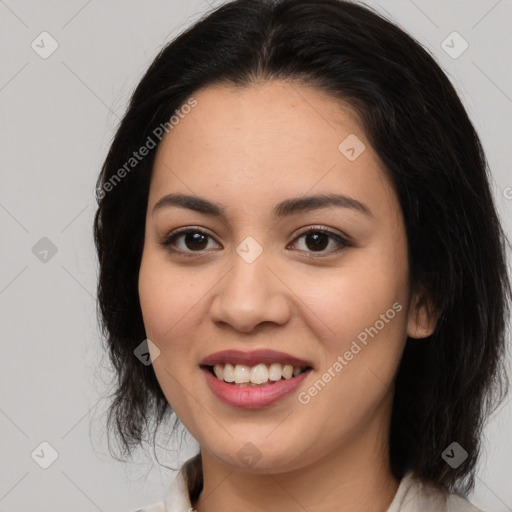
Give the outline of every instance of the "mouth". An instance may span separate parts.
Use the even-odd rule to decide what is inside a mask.
[[[275,363],[259,363],[253,366],[243,365],[245,364],[218,363],[214,365],[199,365],[202,369],[207,371],[217,379],[233,386],[246,387],[261,387],[274,385],[280,381],[292,379],[313,369],[311,366],[298,365]]]
[[[301,386],[315,368],[311,360],[303,359],[288,353],[266,348],[260,348],[252,351],[233,350],[225,350],[210,354],[198,363],[205,376],[207,386],[220,401],[229,406],[241,409],[258,409],[276,406],[287,398],[291,396],[296,389]]]

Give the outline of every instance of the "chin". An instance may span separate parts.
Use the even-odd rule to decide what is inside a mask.
[[[231,466],[241,471],[257,473],[279,473],[296,469],[304,465],[300,461],[300,454],[297,449],[298,446],[304,446],[304,442],[294,442],[287,436],[270,440],[267,436],[270,430],[266,430],[261,436],[254,436],[249,433],[245,436],[234,436],[229,442],[214,446],[200,443],[201,446],[206,448],[209,453],[224,464]]]

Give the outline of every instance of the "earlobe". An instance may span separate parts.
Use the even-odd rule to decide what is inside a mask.
[[[409,310],[407,333],[408,337],[419,339],[428,337],[433,333],[437,324],[438,315],[431,306],[423,294],[419,295],[415,295],[411,301],[411,306]]]

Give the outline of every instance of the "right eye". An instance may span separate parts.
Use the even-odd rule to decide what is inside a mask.
[[[185,256],[192,256],[196,253],[200,253],[205,250],[208,243],[208,238],[212,238],[208,233],[196,228],[193,229],[189,228],[183,228],[171,233],[160,243],[163,246],[168,248],[172,253],[180,253]],[[182,247],[175,248],[178,246],[177,242],[180,238],[182,241]]]

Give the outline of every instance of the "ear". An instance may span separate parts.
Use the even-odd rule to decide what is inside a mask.
[[[425,338],[431,335],[434,331],[438,320],[439,314],[434,309],[428,299],[425,290],[412,295],[408,316],[407,335],[412,338]]]

